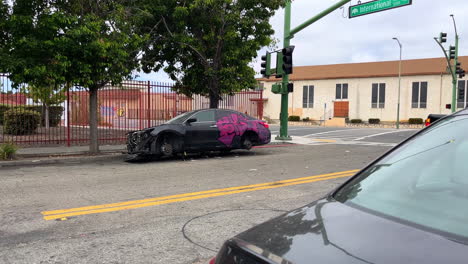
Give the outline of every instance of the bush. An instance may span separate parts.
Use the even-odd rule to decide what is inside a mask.
[[[310,120],[310,118],[308,117],[304,118],[303,117],[302,121],[307,122],[311,121]]]
[[[61,119],[64,109],[62,106],[50,106],[49,109],[49,125],[52,127],[57,127],[60,123]],[[41,115],[41,125],[45,127],[45,109],[43,106],[27,105],[23,105],[25,106],[20,106],[14,107],[18,109],[22,109],[39,112]]]
[[[380,124],[380,119],[376,118],[371,118],[368,120],[369,124]]]
[[[288,121],[292,121],[295,122],[300,121],[300,116],[289,116]]]
[[[361,124],[362,122],[362,120],[360,119],[352,119],[349,121],[353,124]]]
[[[0,159],[4,160],[13,159],[18,149],[17,146],[12,143],[5,143],[0,145]]]
[[[12,108],[8,105],[2,104],[0,104],[0,125],[3,125],[4,119],[4,113],[10,109]]]
[[[420,125],[418,124],[423,124],[424,122],[422,118],[410,118],[408,122],[410,124],[415,124]]]
[[[4,119],[4,129],[5,133],[15,135],[19,135],[32,134],[36,130],[40,123],[41,117],[40,113],[33,111],[22,109],[12,109],[5,112]]]

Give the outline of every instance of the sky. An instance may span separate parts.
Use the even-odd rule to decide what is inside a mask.
[[[353,0],[342,9],[338,9],[295,35],[291,42],[295,47],[293,60],[295,66],[322,65],[331,64],[399,60],[399,46],[393,37],[397,37],[403,45],[403,59],[412,59],[442,57],[443,53],[433,38],[438,37],[440,32],[448,33],[447,49],[450,44],[454,45],[454,27],[450,14],[454,15],[456,20],[458,33],[460,37],[460,46],[459,55],[468,55],[468,7],[467,0],[446,0],[442,1],[426,0],[413,0],[412,5],[350,19],[347,16],[349,6],[358,4],[358,0]],[[292,20],[291,27],[294,28],[339,1],[337,0],[292,0]],[[274,38],[279,40],[278,47],[282,47],[284,16],[284,10],[280,9],[270,21],[275,31]],[[163,72],[147,74],[140,74],[140,80],[170,81],[167,75]],[[260,71],[260,58],[268,50],[264,47],[258,53],[252,64],[257,73]]]

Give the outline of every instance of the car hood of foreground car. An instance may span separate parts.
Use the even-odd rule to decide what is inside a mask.
[[[225,244],[238,244],[235,246],[270,259],[272,263],[326,263],[330,264],[341,263],[466,263],[468,256],[468,245],[420,229],[402,224],[340,203],[332,200],[321,200],[276,218],[240,234]]]

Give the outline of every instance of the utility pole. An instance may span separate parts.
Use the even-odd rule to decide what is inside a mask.
[[[434,38],[435,40],[441,48],[444,54],[447,61],[448,69],[452,77],[452,82],[453,86],[452,93],[452,98],[451,109],[452,113],[456,112],[457,106],[457,87],[458,77],[462,79],[465,75],[465,71],[461,67],[458,61],[458,56],[459,36],[457,30],[456,22],[455,21],[453,13],[451,16],[452,18],[455,30],[455,46],[450,46],[447,54],[447,52],[442,44],[447,41],[447,34],[443,32],[441,33],[439,38]],[[451,62],[452,58],[454,61],[453,65]]]
[[[291,29],[291,0],[286,0],[285,12],[284,31],[284,35],[283,44],[284,48],[290,47],[290,42],[294,35],[317,21],[339,8],[352,0],[342,0],[308,20],[294,29]],[[280,135],[275,138],[278,140],[291,140],[291,138],[288,134],[288,126],[289,104],[289,93],[282,93],[281,98],[280,128]],[[289,75],[285,73],[282,77],[282,83],[283,87],[287,87],[289,80]]]
[[[399,77],[398,96],[397,113],[397,117],[396,128],[399,129],[400,121],[400,110],[401,86],[401,75],[402,57],[402,45],[398,38],[394,37],[393,39],[397,41],[400,49],[399,68]]]
[[[288,134],[288,128],[289,104],[288,106],[289,100],[289,93],[281,93],[281,101],[280,124],[280,135],[275,138],[278,140],[291,140],[291,138]],[[283,47],[286,48],[290,46],[290,42],[291,16],[291,0],[286,0],[285,14],[284,27],[284,32]],[[289,82],[289,74],[284,74],[282,78],[282,83],[283,87],[287,86]]]
[[[458,54],[459,36],[457,30],[455,19],[453,14],[449,15],[451,16],[453,21],[455,32],[455,52],[454,65],[452,83],[453,81],[452,100],[452,104],[451,109],[452,113],[456,112],[457,106],[457,99],[456,101],[457,93],[457,80],[458,82],[456,70],[457,72],[458,58]]]

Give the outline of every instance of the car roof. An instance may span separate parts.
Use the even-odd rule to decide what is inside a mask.
[[[192,113],[196,113],[198,112],[211,110],[218,111],[227,111],[239,113],[241,112],[235,110],[229,109],[221,109],[217,108],[219,109],[211,108],[207,108],[205,109],[201,109],[192,111]]]

